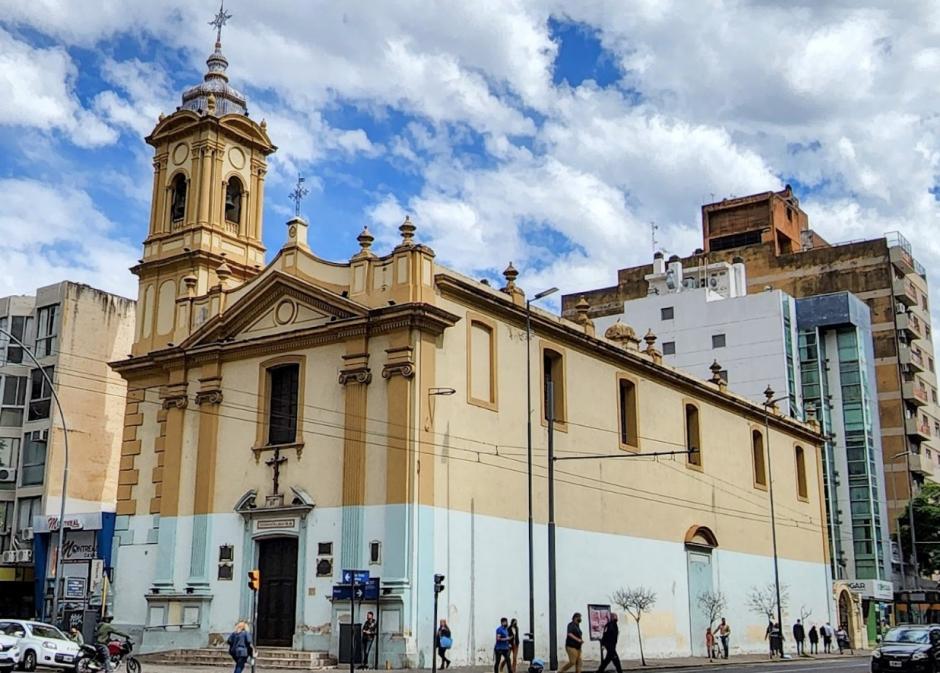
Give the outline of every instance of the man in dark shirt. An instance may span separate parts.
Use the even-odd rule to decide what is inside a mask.
[[[798,656],[805,654],[804,642],[805,640],[805,630],[799,618],[794,625],[792,631],[796,644]]]
[[[500,625],[496,630],[496,640],[494,648],[494,673],[499,673],[500,663],[504,660],[509,673],[514,673],[510,659],[510,643],[511,639],[508,628],[508,619],[504,617],[500,621]]]
[[[369,610],[366,620],[362,627],[362,659],[360,669],[366,669],[369,665],[369,657],[376,633],[376,623],[373,612]]]
[[[558,673],[564,673],[574,666],[575,673],[581,673],[582,669],[581,650],[583,642],[582,632],[579,625],[582,620],[581,614],[577,612],[572,616],[572,621],[568,624],[565,647],[568,658],[568,663],[563,666]]]
[[[621,663],[616,648],[619,635],[618,621],[618,617],[616,613],[611,613],[609,620],[604,628],[600,643],[605,654],[597,673],[603,673],[609,663],[613,663],[617,673],[622,673]]]

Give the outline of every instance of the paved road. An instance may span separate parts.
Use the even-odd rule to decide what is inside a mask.
[[[869,669],[869,659],[865,657],[856,658],[794,661],[769,663],[734,664],[690,667],[684,668],[658,669],[672,673],[699,673],[703,671],[715,673],[867,673]],[[231,670],[231,667],[175,666],[144,664],[142,673],[212,673]],[[491,669],[483,667],[455,668],[452,673],[483,673]],[[348,671],[346,666],[335,669],[337,673]],[[648,667],[648,671],[656,671],[656,667]],[[266,673],[259,668],[258,673]],[[609,671],[613,672],[612,666]]]

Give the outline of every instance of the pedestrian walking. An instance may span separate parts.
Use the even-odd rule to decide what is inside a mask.
[[[718,632],[723,652],[723,659],[729,659],[729,642],[731,631],[730,625],[726,621],[725,617],[722,617],[721,622],[718,628]]]
[[[508,628],[508,619],[504,617],[500,621],[500,625],[496,630],[496,640],[494,648],[494,673],[499,673],[501,661],[505,661],[510,673],[514,673],[510,659],[510,636]]]
[[[805,655],[805,641],[806,635],[804,626],[798,618],[792,628],[792,630],[797,650],[797,655],[800,656]]]
[[[622,673],[622,668],[617,649],[617,645],[619,634],[618,617],[616,613],[611,613],[610,617],[604,628],[601,638],[600,644],[604,652],[604,656],[597,673],[604,673],[609,663],[613,663],[617,673]]]
[[[230,634],[227,640],[230,655],[233,659],[235,663],[233,673],[242,673],[250,657],[253,656],[253,646],[246,621],[239,621],[235,626],[234,632]]]
[[[819,634],[817,628],[815,624],[813,624],[810,629],[808,633],[808,637],[810,645],[810,654],[818,654],[818,650]]]
[[[362,638],[362,659],[359,669],[365,669],[369,667],[369,658],[371,650],[376,634],[376,622],[373,611],[369,611],[361,630]]]
[[[774,641],[772,635],[774,631],[774,623],[770,619],[768,625],[765,630],[765,640],[767,640],[769,645],[769,651],[771,660],[774,656],[776,651]]]
[[[580,625],[582,618],[581,613],[575,612],[569,625],[568,623],[565,647],[568,658],[568,662],[559,670],[559,673],[564,673],[573,667],[576,673],[581,673],[582,669],[581,649],[583,642],[583,637]]]
[[[706,647],[709,661],[712,661],[715,649],[715,639],[714,634],[710,626],[706,628],[705,639]]]
[[[847,628],[845,624],[842,624],[836,633],[836,639],[840,655],[843,654],[844,650],[850,650],[850,654],[854,654],[854,650],[852,650],[849,639]]]
[[[512,666],[512,671],[517,670],[517,664],[519,644],[520,644],[518,623],[516,617],[510,620],[508,629],[510,637],[510,647]],[[500,671],[502,669],[503,664],[500,664]]]
[[[834,633],[833,626],[828,622],[821,627],[821,634],[823,638],[824,653],[831,653],[832,649],[832,640]]]
[[[438,655],[441,659],[440,669],[444,669],[449,667],[451,662],[447,656],[447,652],[452,646],[452,634],[446,619],[441,619],[439,623],[439,627],[436,634],[436,642]]]

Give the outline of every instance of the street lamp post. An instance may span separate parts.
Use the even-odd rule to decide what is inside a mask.
[[[909,450],[898,455],[905,455],[905,469],[908,485],[908,492],[909,496],[908,507],[908,517],[912,549],[910,558],[913,566],[915,590],[920,588],[920,577],[916,535],[913,512],[913,501],[914,495],[910,461],[911,450]]]
[[[772,466],[773,462],[770,449],[769,414],[771,409],[778,402],[789,398],[788,396],[774,397],[775,391],[768,385],[764,392],[766,400],[764,404],[764,413],[768,476],[768,491],[770,507],[775,590],[776,594],[777,620],[782,642],[783,634],[783,627],[778,557],[774,498]]]
[[[904,555],[901,541],[900,518],[895,522],[896,534],[896,541],[898,549],[899,561],[902,583],[902,588],[906,587],[906,572],[904,566]],[[896,487],[894,476],[892,474],[891,483],[892,498],[896,503],[897,499]],[[910,451],[906,451],[895,454],[892,459],[892,464],[896,464],[898,458],[908,455]]]
[[[64,442],[64,461],[62,481],[62,491],[60,501],[59,525],[53,599],[53,620],[58,619],[58,608],[60,596],[60,588],[62,572],[62,561],[64,542],[65,520],[65,513],[68,481],[69,461],[68,430],[62,406],[58,397],[52,380],[30,350],[26,347],[24,343],[5,329],[0,328],[0,335],[6,337],[18,346],[36,366],[49,387],[51,395],[55,402],[62,423]]]
[[[531,365],[531,304],[558,291],[556,286],[535,294],[532,299],[526,301],[526,380],[527,402],[527,476],[528,498],[528,542],[529,622],[528,647],[531,651],[527,652],[527,643],[523,643],[523,660],[531,660],[534,656],[535,612],[534,589],[534,534],[533,511],[533,467],[532,434]]]

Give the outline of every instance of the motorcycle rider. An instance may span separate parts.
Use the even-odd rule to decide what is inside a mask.
[[[95,630],[95,646],[98,653],[99,661],[104,664],[105,670],[109,673],[113,671],[108,644],[112,638],[116,636],[129,641],[129,636],[115,629],[111,624],[114,616],[106,615],[97,626]]]

